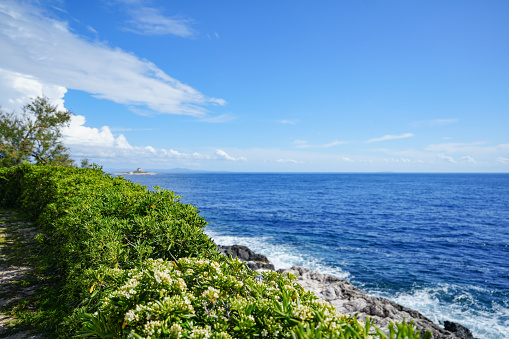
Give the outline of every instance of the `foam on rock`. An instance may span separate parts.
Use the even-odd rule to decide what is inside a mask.
[[[375,325],[383,330],[388,328],[389,322],[398,323],[413,321],[414,326],[424,334],[427,330],[432,331],[432,339],[475,339],[469,330],[460,324],[446,321],[444,329],[417,311],[410,309],[387,299],[371,296],[363,292],[348,281],[330,275],[324,274],[299,266],[294,266],[289,269],[279,269],[281,273],[288,272],[297,276],[297,281],[305,290],[314,292],[318,298],[331,304],[342,314],[354,316],[363,321],[368,317],[375,321]],[[247,247],[239,245],[223,246],[218,245],[218,249],[225,255],[245,261],[249,268],[253,270],[266,269],[274,270],[274,265],[270,263],[266,256],[255,253]]]

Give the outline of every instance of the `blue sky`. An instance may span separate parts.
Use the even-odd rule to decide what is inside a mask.
[[[285,1],[139,1],[135,0],[87,1],[5,1],[0,2],[0,103],[4,110],[15,110],[35,96],[43,95],[76,115],[64,134],[64,141],[75,159],[86,157],[108,169],[166,169],[180,167],[203,170],[294,172],[509,172],[509,1],[433,1],[387,0]]]

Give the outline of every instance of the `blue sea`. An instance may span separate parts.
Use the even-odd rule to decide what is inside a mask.
[[[124,176],[130,180],[151,187],[156,185],[173,191],[182,196],[182,202],[195,204],[209,223],[205,231],[220,245],[242,244],[265,255],[279,268],[300,265],[348,280],[370,294],[386,298],[419,311],[437,323],[446,320],[455,321],[467,327],[479,338],[509,338],[509,174],[316,174],[177,173],[152,176]]]

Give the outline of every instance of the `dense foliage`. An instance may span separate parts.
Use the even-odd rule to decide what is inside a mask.
[[[47,98],[41,97],[37,97],[29,104],[23,106],[20,114],[13,112],[8,113],[0,110],[0,166],[7,167],[20,164],[24,161],[33,162],[40,164],[52,164],[69,165],[73,162],[70,158],[66,148],[63,145],[61,141],[61,128],[69,124],[72,115],[69,111],[58,110],[57,107],[50,104]]]
[[[156,188],[152,191],[118,177],[107,176],[99,169],[29,165],[25,164],[10,168],[0,168],[0,205],[18,207],[36,221],[42,232],[38,237],[42,249],[40,262],[59,280],[58,293],[52,296],[51,305],[55,307],[53,331],[61,337],[78,336],[96,338],[248,338],[260,337],[283,338],[388,338],[369,322],[363,324],[352,318],[341,315],[329,304],[316,301],[316,296],[306,292],[288,276],[272,272],[260,274],[251,271],[242,263],[219,255],[215,245],[203,232],[206,223],[194,206],[183,204],[173,192]],[[400,324],[392,330],[391,338],[418,338],[411,324]]]
[[[260,275],[247,269],[242,262],[235,260],[219,263],[211,260],[183,258],[175,262],[149,259],[143,267],[129,271],[125,283],[106,298],[95,315],[89,316],[91,320],[82,332],[82,336],[107,337],[122,333],[129,338],[178,338],[182,337],[201,338],[243,338],[258,337],[291,338],[291,333],[300,326],[307,329],[319,330],[324,334],[338,334],[348,335],[370,331],[353,319],[339,314],[331,304],[317,301],[315,296],[306,292],[288,276],[272,272],[264,272]]]
[[[63,314],[71,313],[69,324],[74,327],[73,313],[92,311],[104,293],[115,286],[113,269],[131,269],[140,265],[148,258],[159,258],[174,260],[183,257],[213,257],[218,255],[214,243],[202,232],[206,223],[194,206],[183,204],[173,192],[158,189],[154,192],[149,191],[143,186],[129,182],[120,177],[107,176],[99,169],[87,169],[71,167],[26,165],[0,169],[0,205],[15,206],[23,210],[44,231],[37,237],[44,249],[45,263],[62,284],[59,303]],[[94,293],[89,293],[90,288],[97,280],[100,275],[102,283],[94,289]]]

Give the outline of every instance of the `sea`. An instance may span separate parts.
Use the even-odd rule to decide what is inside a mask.
[[[277,268],[288,268],[295,264],[348,280],[368,294],[389,299],[420,312],[438,324],[446,320],[457,322],[469,328],[476,337],[482,339],[509,338],[509,174],[419,174],[373,173],[368,174],[278,173],[195,173],[191,172],[142,176],[126,175],[126,179],[149,187],[157,186],[174,191],[181,196],[181,201],[195,205],[208,222],[206,233],[219,245],[246,245],[254,251],[266,255]]]

